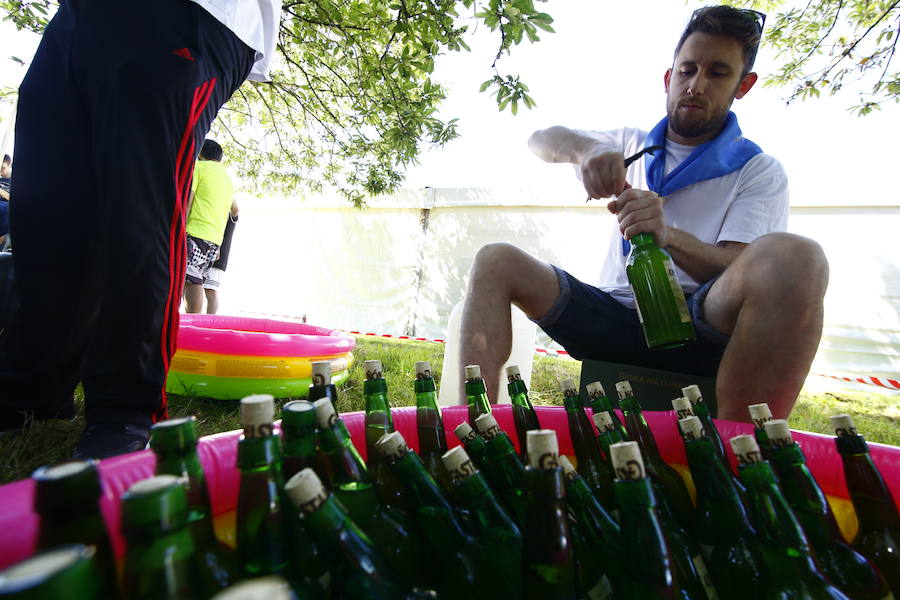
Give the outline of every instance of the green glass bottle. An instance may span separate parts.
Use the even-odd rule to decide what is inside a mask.
[[[888,585],[873,564],[844,540],[833,512],[824,494],[807,466],[805,457],[799,445],[793,441],[790,430],[785,420],[774,419],[765,424],[766,433],[773,446],[773,465],[777,474],[785,497],[797,518],[813,549],[818,563],[824,574],[839,588],[850,596],[862,600],[882,600],[889,592]]]
[[[658,517],[656,499],[653,488],[645,470],[641,451],[637,442],[627,441],[610,446],[610,455],[616,474],[615,489],[620,511],[621,542],[623,547],[621,562],[624,566],[625,592],[621,597],[628,599],[632,598],[677,599],[682,597],[677,585],[674,563]]]
[[[586,384],[586,390],[589,400],[585,403],[591,410],[593,415],[604,413],[608,414],[620,435],[623,440],[628,440],[628,435],[626,429],[615,410],[611,400],[607,396],[601,382],[596,381]]]
[[[485,384],[481,376],[480,366],[476,365],[467,365],[465,368],[465,391],[467,399],[468,409],[468,423],[474,427],[475,419],[482,414],[490,413],[492,409],[489,401]]]
[[[859,434],[850,415],[843,414],[831,417],[832,425],[836,433],[835,443],[842,460],[847,487],[860,527],[851,543],[858,551],[875,563],[882,573],[895,597],[900,599],[900,519],[895,501],[880,472],[870,456],[867,444],[863,436]]]
[[[682,388],[683,395],[692,405],[693,414],[699,418],[704,430],[712,441],[718,455],[730,470],[724,442],[723,442],[710,412],[710,408],[703,399],[699,386],[695,385],[690,385]]]
[[[430,361],[417,361],[415,365],[416,369],[416,378],[414,384],[414,389],[416,401],[416,416],[418,440],[418,452],[428,471],[444,490],[449,490],[451,485],[450,477],[441,458],[447,451],[447,444],[441,412],[437,400],[436,386],[432,375]]]
[[[714,585],[721,599],[750,600],[758,597],[758,587],[766,576],[763,553],[731,474],[719,459],[712,442],[698,417],[690,416],[679,421],[687,456],[697,493],[697,507],[695,513],[695,533]]]
[[[518,366],[510,365],[506,369],[508,383],[507,387],[509,396],[511,400],[513,417],[520,449],[519,454],[523,463],[527,462],[527,431],[540,429],[539,421],[535,410],[528,396],[528,391]]]
[[[454,429],[454,433],[460,441],[467,453],[473,461],[478,469],[484,469],[486,457],[486,442],[468,422],[463,421]]]
[[[674,264],[668,252],[656,245],[654,236],[649,233],[640,233],[631,238],[631,250],[626,261],[626,273],[633,292],[638,313],[648,347],[652,349],[673,348],[681,346],[696,339],[695,333],[683,291],[677,279]]]
[[[577,469],[588,485],[606,510],[613,511],[617,508],[613,486],[613,480],[591,424],[588,420],[574,379],[567,379],[560,384],[564,397],[564,404],[571,441],[577,461]]]
[[[376,445],[376,449],[384,454],[398,478],[413,497],[415,509],[414,514],[431,550],[436,556],[441,567],[437,569],[436,587],[439,597],[462,600],[490,597],[489,575],[485,569],[486,559],[482,548],[471,535],[467,534],[447,497],[427,471],[418,455],[410,449],[399,431],[384,436]]]
[[[849,598],[831,583],[822,573],[814,560],[812,549],[798,521],[781,491],[777,478],[768,461],[764,460],[754,436],[742,435],[731,438],[730,442],[738,460],[740,476],[748,490],[750,515],[763,549],[768,576],[766,580],[766,597],[843,600]]]
[[[104,577],[106,594],[112,597],[117,595],[118,586],[114,556],[99,502],[102,491],[96,460],[72,461],[39,468],[31,475],[34,483],[33,509],[40,519],[36,544],[36,551],[46,550],[64,544],[78,544],[93,545],[97,550],[94,561]]]
[[[290,559],[289,521],[282,497],[282,452],[281,439],[273,432],[274,400],[271,395],[252,395],[240,400],[240,418],[243,434],[239,440],[237,461],[240,474],[236,521],[237,556],[246,577],[283,573],[287,567]]]
[[[747,406],[754,428],[754,435],[761,452],[764,460],[772,462],[772,446],[765,430],[765,424],[772,419],[772,414],[767,403],[760,403]]]
[[[81,600],[106,600],[114,596],[107,595],[104,586],[104,577],[95,559],[97,547],[80,544],[65,544],[39,553],[15,564],[0,572],[0,598],[22,600],[47,600],[60,598],[71,598]]]
[[[574,556],[574,548],[567,516],[565,481],[558,463],[559,452],[555,430],[541,430],[528,431],[527,438],[529,464],[525,476],[527,512],[523,526],[524,570],[524,597],[528,600],[575,600],[578,596]]]
[[[330,359],[321,361],[313,361],[311,364],[311,384],[309,388],[307,400],[314,403],[317,400],[326,398],[330,400],[332,404],[336,414],[340,414],[338,407],[338,394],[336,386],[332,383],[331,378],[332,368]],[[345,438],[350,439],[350,434],[342,420],[338,420],[338,424]]]
[[[217,539],[214,530],[210,498],[205,474],[197,453],[197,446],[199,439],[196,418],[191,416],[159,422],[151,427],[150,445],[156,457],[156,474],[180,477],[184,483],[188,501],[188,522],[195,546],[195,557],[200,572],[198,579],[202,579],[204,593],[209,596],[237,581],[239,573],[236,554]]]
[[[288,479],[305,468],[314,468],[318,467],[317,460],[316,435],[316,417],[314,403],[306,401],[296,400],[285,404],[281,410],[282,421],[281,426],[284,452],[283,465],[283,476]]]
[[[345,437],[343,433],[344,429],[342,421],[337,415],[331,402],[327,399],[321,399],[314,402],[317,426],[317,443],[319,454],[319,467],[317,471],[323,473],[326,484],[335,489],[343,484],[356,482],[373,484],[365,464],[349,437]]]
[[[312,469],[305,469],[290,479],[285,486],[286,493],[300,514],[306,529],[315,541],[325,552],[333,574],[333,578],[340,597],[355,600],[400,598],[401,591],[388,564],[369,538],[349,516],[346,510],[333,494],[329,494],[318,477]]]
[[[628,440],[621,433],[609,413],[601,412],[593,415],[593,420],[598,431],[597,437],[598,443],[606,459],[606,463],[613,480],[615,479],[615,473],[612,467],[610,455],[610,448],[613,444],[620,443]]]
[[[566,456],[559,456],[559,463],[563,470],[566,483],[567,504],[570,517],[570,526],[579,534],[574,536],[575,558],[579,576],[579,586],[584,597],[594,600],[621,597],[626,593],[623,574],[621,533],[619,525],[602,506],[584,479],[577,471]]]
[[[679,525],[686,531],[690,531],[692,524],[693,505],[687,487],[679,474],[663,460],[651,430],[643,416],[641,406],[627,380],[616,383],[620,406],[623,410],[630,439],[636,441],[640,447],[647,472],[661,496],[656,502],[668,504]]]
[[[501,428],[492,414],[483,414],[476,419],[476,426],[481,433],[481,438],[485,440],[484,472],[494,492],[501,501],[512,518],[519,524],[523,523],[526,511],[524,489],[524,480],[525,468],[516,454],[515,448],[509,437]]]
[[[471,515],[476,527],[476,535],[485,552],[494,585],[495,598],[522,598],[522,536],[518,527],[496,497],[487,482],[475,466],[462,447],[457,446],[443,455],[443,460],[454,484],[457,498]]]
[[[195,547],[188,525],[188,503],[184,486],[177,477],[170,475],[160,475],[134,483],[122,497],[122,528],[127,548],[125,557],[124,578],[125,597],[131,600],[165,599],[170,600],[202,597],[206,594],[193,572]]]
[[[387,385],[383,375],[383,368],[380,360],[367,360],[364,365],[366,378],[364,382],[363,391],[365,403],[365,435],[367,459],[367,469],[382,502],[389,506],[408,511],[402,487],[387,464],[383,456],[375,450],[375,443],[386,434],[395,431],[387,397]]]

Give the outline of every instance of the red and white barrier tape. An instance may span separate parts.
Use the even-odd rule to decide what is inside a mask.
[[[852,383],[861,383],[896,391],[900,391],[900,380],[874,377],[848,377],[831,375],[819,373],[814,373],[814,375]],[[440,343],[445,343],[445,339],[431,338],[358,331],[349,331],[348,333],[355,335],[394,339]],[[569,356],[569,353],[564,350],[559,350],[536,346],[535,353],[548,355]],[[278,315],[267,313],[248,313],[253,314],[299,321],[302,318],[294,315]]]

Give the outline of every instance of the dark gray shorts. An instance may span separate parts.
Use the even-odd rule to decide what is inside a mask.
[[[546,316],[535,321],[550,337],[563,346],[570,355],[579,360],[589,359],[634,365],[691,374],[714,377],[729,338],[706,323],[703,317],[703,303],[709,290],[717,278],[708,281],[687,298],[698,340],[679,348],[656,350],[648,350],[636,310],[624,306],[607,293],[593,286],[584,283],[552,264],[557,274],[561,291],[560,296]]]

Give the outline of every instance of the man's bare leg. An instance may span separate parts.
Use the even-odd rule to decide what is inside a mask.
[[[207,314],[217,314],[218,310],[218,299],[217,290],[204,288],[207,306]]]
[[[187,313],[198,313],[202,312],[204,295],[202,285],[185,282],[184,295],[186,305],[185,309]]]
[[[511,307],[513,303],[530,318],[539,319],[548,313],[559,296],[560,290],[556,273],[552,267],[511,244],[496,243],[483,246],[476,255],[470,273],[468,288],[462,314],[460,338],[460,372],[454,375],[463,380],[465,365],[479,364],[491,403],[496,402],[501,368],[509,357],[512,342]],[[459,404],[465,404],[465,386],[460,386]]]
[[[828,281],[828,262],[819,245],[814,241],[791,234],[777,233],[760,237],[746,248],[713,286],[704,304],[704,319],[715,329],[732,335],[718,370],[716,390],[719,418],[749,422],[748,404],[767,402],[775,418],[787,418],[796,400],[817,350],[823,328],[823,301]]]

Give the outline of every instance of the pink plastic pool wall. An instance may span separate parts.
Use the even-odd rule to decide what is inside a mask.
[[[28,479],[0,486],[0,569],[29,556],[34,552],[38,520],[32,509],[33,483]],[[198,451],[206,473],[212,498],[212,508],[215,515],[231,512],[236,506],[238,487],[238,472],[236,468],[236,444],[241,432],[233,431],[206,437],[200,441]],[[119,525],[120,516],[119,498],[130,485],[153,474],[156,460],[150,450],[101,461],[100,469],[104,492],[101,504],[117,555],[125,551]],[[810,467],[826,494],[846,498],[847,494],[842,465],[832,437],[795,431],[794,439],[800,443],[810,463]],[[652,428],[664,457],[670,463],[686,464],[683,444],[678,434],[674,412],[644,412],[645,417]],[[900,500],[900,448],[870,443],[871,454],[888,483],[895,500]],[[536,407],[542,427],[558,431],[561,453],[573,454],[564,410],[557,407]],[[417,433],[414,407],[392,408],[394,424],[412,447],[417,447]],[[443,408],[444,425],[450,447],[460,444],[451,431],[467,417],[467,407],[454,406]],[[341,415],[357,446],[365,459],[363,412]],[[494,406],[494,413],[501,427],[516,441],[515,430],[509,405]],[[752,425],[716,420],[717,426],[724,439],[752,431]]]

